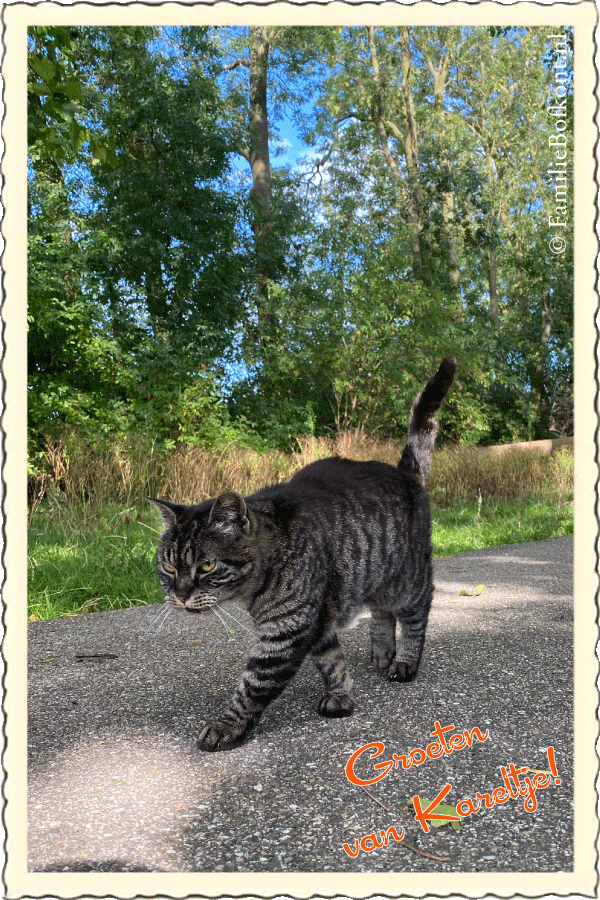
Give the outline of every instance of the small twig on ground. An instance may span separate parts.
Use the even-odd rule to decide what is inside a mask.
[[[380,806],[384,809],[389,812],[394,812],[394,810],[384,804],[376,797],[365,787],[361,785],[358,786],[373,800]]]
[[[422,855],[431,859],[442,862],[449,861],[449,858],[440,857],[420,849],[409,844],[403,839],[399,843],[408,849],[420,855]],[[382,803],[382,802],[363,786],[359,785],[360,788],[373,800],[380,806],[388,812],[395,813],[395,811],[391,808]]]

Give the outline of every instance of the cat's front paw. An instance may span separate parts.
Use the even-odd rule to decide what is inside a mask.
[[[207,725],[200,734],[197,745],[200,750],[210,752],[229,750],[241,745],[244,741],[250,729],[241,730],[219,724],[217,725]]]
[[[416,676],[418,669],[406,662],[395,659],[389,666],[386,671],[385,674],[388,680],[395,682],[411,682]]]
[[[354,707],[352,699],[346,694],[333,693],[329,693],[324,695],[319,704],[318,711],[322,716],[333,718],[347,717],[352,715]]]

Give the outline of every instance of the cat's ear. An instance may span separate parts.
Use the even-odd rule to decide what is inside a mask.
[[[209,525],[214,525],[228,531],[237,529],[241,530],[244,534],[248,534],[251,529],[247,508],[243,497],[235,491],[226,491],[215,500],[209,515]]]
[[[175,525],[177,521],[178,513],[184,508],[182,507],[165,501],[147,497],[146,499],[158,509],[167,527]]]

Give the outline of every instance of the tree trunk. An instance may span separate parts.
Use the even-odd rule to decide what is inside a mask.
[[[271,171],[270,167],[267,92],[269,45],[267,29],[262,26],[249,26],[250,55],[249,76],[249,114],[250,136],[249,161],[251,167],[253,184],[251,194],[254,220],[253,225],[257,263],[256,277],[259,291],[263,289],[266,281],[273,275],[270,255],[268,246],[271,227],[270,219],[272,202]]]
[[[448,174],[448,182],[450,183],[451,164],[447,148],[445,144],[446,112],[444,107],[445,95],[453,56],[449,52],[441,56],[437,69],[426,49],[419,47],[424,57],[433,81],[434,105],[434,124],[438,130],[441,148],[438,159],[440,171]],[[441,189],[442,207],[442,228],[446,245],[445,249],[448,269],[448,279],[453,291],[458,295],[460,291],[460,271],[456,246],[455,198],[453,189]]]
[[[535,396],[535,408],[534,439],[547,438],[549,433],[551,404],[546,384],[546,363],[548,346],[552,331],[552,308],[551,303],[552,295],[550,289],[544,296],[542,304],[540,333],[539,334],[539,350],[535,366],[531,378],[532,386]]]
[[[457,295],[460,293],[460,271],[458,257],[456,251],[455,232],[456,228],[455,217],[455,201],[454,192],[450,190],[442,192],[442,207],[443,229],[447,247],[448,278],[452,289]]]
[[[402,95],[404,106],[405,125],[404,144],[405,156],[408,175],[408,215],[412,239],[413,258],[415,265],[415,274],[418,278],[423,276],[423,250],[421,242],[421,238],[424,228],[422,211],[423,207],[420,181],[418,147],[418,130],[410,83],[412,60],[410,45],[410,28],[404,26],[401,30],[402,80]]]
[[[494,327],[498,330],[500,326],[500,321],[498,297],[497,279],[498,275],[497,258],[497,252],[495,248],[491,247],[488,252],[486,262],[487,268],[490,302],[490,314]]]
[[[375,29],[370,25],[367,29],[374,84],[374,94],[371,114],[377,131],[382,152],[396,182],[408,220],[410,236],[412,268],[416,278],[423,277],[423,260],[421,244],[421,237],[424,226],[422,216],[422,193],[419,179],[418,156],[417,125],[410,87],[410,72],[412,63],[409,44],[409,28],[402,29],[401,45],[402,49],[402,93],[404,108],[405,129],[403,135],[397,126],[386,119],[384,97],[379,62],[375,40]],[[388,128],[403,144],[408,175],[406,182],[388,143]]]

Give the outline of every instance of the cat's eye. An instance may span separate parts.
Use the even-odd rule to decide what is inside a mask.
[[[216,560],[207,560],[200,564],[201,570],[206,573],[213,571],[216,565]]]
[[[169,574],[175,574],[176,570],[174,567],[168,564],[164,563],[163,566],[164,570]]]

